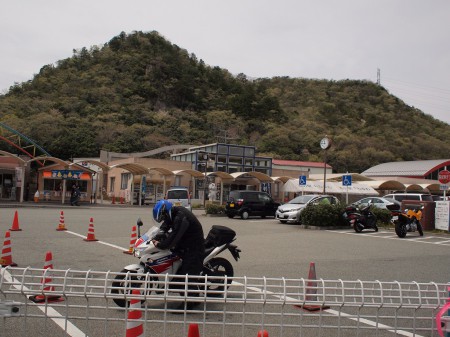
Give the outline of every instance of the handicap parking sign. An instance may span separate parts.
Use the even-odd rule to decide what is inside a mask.
[[[350,175],[343,175],[342,178],[342,185],[345,186],[351,186],[352,184],[352,176]]]
[[[299,176],[299,185],[301,186],[305,186],[307,181],[307,177],[303,175],[301,176]]]

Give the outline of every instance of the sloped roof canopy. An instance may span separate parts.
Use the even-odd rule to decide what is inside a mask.
[[[424,177],[430,173],[441,168],[446,166],[450,166],[450,159],[442,159],[438,160],[407,161],[399,162],[391,162],[380,164],[370,168],[360,174],[368,176],[409,176]]]
[[[134,163],[124,163],[120,164],[117,164],[110,167],[111,169],[116,168],[120,168],[124,169],[128,171],[134,175],[140,175],[147,174],[149,173],[149,169],[144,166],[140,164]]]
[[[64,167],[66,167],[70,166],[71,163],[55,157],[41,156],[40,157],[36,157],[32,159],[31,159],[27,162],[40,161],[49,161],[60,165]]]
[[[234,179],[241,177],[250,176],[255,178],[261,181],[262,182],[273,182],[272,178],[264,173],[253,171],[249,172],[237,172],[231,173],[231,177],[232,175]]]
[[[351,175],[352,177],[352,181],[370,181],[374,179],[361,174],[355,173],[327,173],[326,176],[326,180],[329,181],[342,181],[342,176],[347,175]],[[310,173],[309,178],[315,180],[323,180],[324,175],[322,174],[311,174]]]
[[[16,155],[9,152],[0,150],[0,154],[4,156],[13,158],[17,160],[19,162],[23,164],[25,164],[27,161],[21,158]]]
[[[174,174],[173,172],[167,169],[160,167],[150,167],[152,168],[148,168],[149,173],[151,171],[155,171],[165,176],[169,176]]]
[[[293,178],[292,177],[286,176],[280,176],[278,177],[271,177],[274,182],[279,181],[285,183],[289,180]]]
[[[210,176],[216,176],[221,178],[222,179],[229,179],[234,180],[234,177],[230,174],[226,172],[220,171],[216,171],[214,172],[208,172],[207,175]]]
[[[89,163],[96,166],[100,168],[105,172],[109,170],[111,168],[108,165],[102,162],[96,160],[92,160],[88,159],[89,160],[84,160],[72,163],[71,165],[78,164],[85,162]]]
[[[200,178],[204,177],[204,173],[201,172],[196,170],[189,169],[185,169],[183,170],[179,170],[173,171],[173,174],[177,175],[181,173],[185,173],[189,174],[194,177],[199,178]]]
[[[394,180],[380,181],[376,180],[374,181],[366,181],[365,184],[375,189],[382,190],[402,190],[402,191],[406,189],[406,186],[402,183],[398,181]]]

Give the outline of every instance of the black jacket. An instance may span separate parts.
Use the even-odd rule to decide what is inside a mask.
[[[159,242],[157,247],[161,249],[190,250],[194,249],[197,250],[204,251],[204,236],[202,226],[195,215],[184,207],[180,206],[174,206],[172,209],[172,220],[167,220],[162,224],[161,229],[167,231],[170,229],[172,230],[166,239]]]

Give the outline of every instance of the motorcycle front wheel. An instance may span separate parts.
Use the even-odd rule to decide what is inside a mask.
[[[141,289],[142,283],[145,279],[145,277],[139,278],[134,274],[138,273],[133,272],[123,269],[120,274],[117,275],[112,283],[112,287],[111,292],[113,294],[120,294],[124,295],[126,288],[127,294],[131,294],[133,289]],[[113,300],[118,306],[123,307],[128,307],[131,301],[128,301],[123,298],[113,298]],[[141,303],[145,302],[142,299]]]
[[[396,223],[395,224],[395,231],[399,238],[403,238],[406,237],[407,231],[406,225],[403,223],[398,222]]]
[[[213,276],[213,277],[218,276],[221,278],[208,278],[207,283],[206,292],[207,296],[212,297],[218,297],[222,296],[225,289],[225,281],[223,277],[228,276],[226,288],[228,288],[231,283],[231,279],[230,278],[234,276],[234,272],[232,264],[224,258],[217,257],[210,260],[203,268],[202,275]]]
[[[363,229],[362,223],[361,225],[358,221],[355,221],[354,224],[354,231],[357,233],[361,233]]]
[[[418,220],[417,224],[417,228],[420,235],[421,236],[425,235],[424,234],[423,232],[423,228],[420,222]]]

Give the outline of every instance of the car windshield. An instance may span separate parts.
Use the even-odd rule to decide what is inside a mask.
[[[315,197],[316,196],[306,195],[301,195],[303,196],[299,196],[293,199],[288,202],[290,204],[305,204]]]

